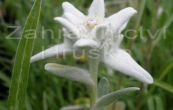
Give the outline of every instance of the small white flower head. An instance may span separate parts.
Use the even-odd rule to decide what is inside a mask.
[[[128,22],[133,15],[137,13],[137,12],[134,8],[130,7],[123,9],[109,17],[105,17],[105,13],[104,0],[93,0],[93,1],[88,11],[88,15],[85,15],[76,8],[73,5],[68,2],[64,2],[62,5],[64,12],[63,16],[61,17],[56,17],[55,20],[60,23],[63,27],[65,35],[64,38],[64,43],[57,45],[42,52],[36,55],[31,58],[31,62],[37,61],[43,59],[57,55],[60,55],[64,53],[71,53],[73,49],[73,48],[77,48],[86,47],[93,48],[101,50],[100,53],[102,57],[101,56],[101,61],[111,68],[130,76],[131,76],[145,83],[149,84],[153,83],[153,79],[150,74],[134,61],[132,57],[125,51],[121,49],[120,50],[120,45],[123,39],[123,35],[121,33],[125,28],[128,23]]]

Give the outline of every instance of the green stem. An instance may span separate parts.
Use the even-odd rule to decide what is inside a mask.
[[[90,93],[91,101],[91,105],[92,107],[95,103],[97,98],[97,84],[98,72],[99,60],[97,59],[89,58],[89,72],[90,70],[91,77],[93,80],[95,84],[91,87],[90,88]]]

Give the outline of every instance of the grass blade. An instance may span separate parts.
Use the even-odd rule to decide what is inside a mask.
[[[168,92],[172,93],[173,95],[173,86],[167,83],[161,81],[155,80],[154,85],[159,87],[162,88],[162,89],[167,91]]]
[[[154,98],[152,97],[151,96],[148,100],[147,105],[148,103],[148,110],[155,110],[155,107],[154,104],[155,106],[154,102]]]
[[[13,68],[11,85],[9,93],[8,102],[8,109],[11,110],[23,110],[24,105],[25,105],[24,101],[27,87],[29,74],[30,60],[34,44],[34,40],[36,36],[39,19],[40,18],[41,6],[42,0],[35,0],[34,4],[29,14],[24,27],[22,36],[19,42],[19,43],[15,59],[14,67]]]

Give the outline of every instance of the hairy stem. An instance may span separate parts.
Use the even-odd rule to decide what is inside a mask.
[[[93,80],[95,84],[91,87],[90,88],[90,92],[91,102],[91,106],[95,104],[97,97],[97,84],[98,72],[99,60],[97,59],[89,58],[89,69],[91,76],[91,77]]]

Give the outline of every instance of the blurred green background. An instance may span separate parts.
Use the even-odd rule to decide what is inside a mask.
[[[104,67],[104,65],[100,65],[99,78],[104,76],[108,78],[111,84],[111,89],[115,90],[126,87],[133,86],[139,86],[143,90],[138,93],[134,93],[121,100],[126,106],[126,110],[173,110],[172,102],[173,102],[173,0],[105,0],[106,6],[106,15],[108,16],[128,6],[134,7],[139,12],[130,21],[125,31],[123,32],[125,36],[122,47],[128,49],[131,54],[135,59],[141,65],[151,73],[155,80],[153,85],[146,86],[135,80],[124,75],[122,75],[117,72],[111,72]],[[87,63],[86,59],[74,60],[71,56],[67,56],[65,60],[61,58],[53,58],[38,62],[31,65],[30,74],[29,85],[26,98],[26,110],[59,110],[62,106],[87,103],[89,99],[89,96],[85,87],[81,84],[64,79],[50,74],[44,70],[44,65],[48,62],[57,62],[57,63],[87,67]],[[26,18],[33,3],[33,0],[0,0],[0,110],[6,110],[6,103],[8,95],[8,91],[10,84],[11,73],[15,54],[19,39],[18,39],[21,34],[21,30],[24,25]],[[53,20],[54,17],[61,16],[63,12],[61,5],[64,0],[44,0],[43,5],[40,22],[39,35],[35,42],[34,53],[36,53],[58,43],[62,42],[63,38],[60,31],[61,26]],[[87,14],[87,9],[93,0],[69,0],[69,2],[73,4],[83,12]],[[113,108],[109,110],[122,110]],[[53,33],[50,32],[51,29]]]

